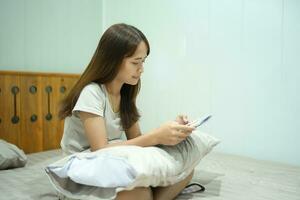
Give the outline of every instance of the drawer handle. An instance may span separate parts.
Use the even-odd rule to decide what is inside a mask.
[[[36,114],[31,115],[31,119],[30,117],[31,122],[35,122],[37,119],[38,118]]]
[[[17,101],[16,96],[19,92],[19,88],[17,86],[13,86],[11,90],[12,94],[13,92],[14,98],[14,115],[11,120],[13,124],[17,124],[19,121],[19,117],[17,115]]]
[[[47,94],[48,104],[48,112],[46,116],[45,115],[46,120],[50,121],[52,119],[52,115],[50,111],[50,94],[52,91],[52,87],[51,86],[47,86],[45,89]]]
[[[30,85],[29,91],[31,94],[35,94],[37,91],[37,87],[33,85],[31,87]],[[32,122],[35,122],[37,119],[37,115],[36,114],[32,114],[30,118],[31,123]]]
[[[29,90],[31,94],[35,94],[37,91],[37,87],[33,85],[33,86],[30,87]]]
[[[46,120],[50,121],[52,119],[52,115],[53,114],[49,113],[46,115]]]
[[[19,117],[17,116],[13,116],[11,120],[13,124],[17,124],[19,121]]]
[[[19,92],[19,88],[17,86],[13,86],[11,90],[11,92],[15,95]]]
[[[61,86],[60,88],[60,92],[63,93],[65,93],[66,89],[66,87],[65,86]]]

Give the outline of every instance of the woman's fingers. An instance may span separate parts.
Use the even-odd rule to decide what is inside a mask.
[[[184,114],[182,118],[184,122],[184,124],[186,124],[190,121],[188,121],[188,117],[185,115]]]
[[[187,128],[183,126],[178,127],[178,130],[177,128],[175,133],[174,131],[174,137],[176,137],[182,140],[185,140],[186,138],[187,137],[191,134],[194,128],[188,127]]]
[[[188,123],[189,122],[188,119],[187,115],[179,114],[181,115],[178,115],[175,121],[176,121],[180,124],[184,124],[183,125]]]
[[[180,124],[184,124],[183,118],[182,115],[179,115],[177,116],[175,121],[179,123]]]
[[[183,132],[191,132],[196,129],[194,127],[185,125],[177,124],[178,125],[174,125],[174,129],[175,128]]]
[[[179,132],[176,134],[176,138],[177,137],[181,139],[184,139],[189,135],[183,132]]]

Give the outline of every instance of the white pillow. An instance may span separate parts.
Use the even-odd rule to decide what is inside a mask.
[[[203,132],[194,131],[186,140],[174,146],[170,146],[160,145],[152,147],[142,147],[130,145],[126,146],[118,146],[106,148],[93,152],[84,152],[71,155],[64,158],[46,167],[46,171],[50,180],[58,191],[69,198],[82,199],[98,199],[115,198],[117,193],[124,190],[130,190],[136,187],[161,186],[171,185],[180,181],[187,177],[204,156],[211,151],[213,147],[221,141]]]
[[[1,139],[0,140],[0,170],[5,169],[15,168],[20,167],[24,167],[27,161],[27,158],[23,151],[13,144],[7,142]]]

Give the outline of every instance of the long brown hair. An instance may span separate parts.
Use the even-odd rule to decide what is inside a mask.
[[[87,67],[77,82],[67,95],[66,98],[61,101],[59,113],[59,118],[63,119],[71,115],[74,107],[83,88],[90,83],[93,82],[100,84],[111,82],[119,72],[121,64],[124,58],[132,56],[140,42],[145,42],[148,48],[147,55],[150,53],[150,46],[148,41],[144,34],[140,30],[133,26],[122,23],[113,25],[106,30],[102,36],[91,60]],[[140,79],[136,85],[123,84],[120,93],[121,93],[120,112],[121,122],[124,130],[128,130],[135,122],[139,120],[140,115],[136,106],[136,98],[141,86],[141,82]]]

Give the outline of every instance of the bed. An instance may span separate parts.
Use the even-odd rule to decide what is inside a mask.
[[[265,161],[261,161],[249,158],[221,153],[212,152],[204,158],[196,168],[194,176],[192,180],[203,184],[206,188],[206,192],[180,195],[176,198],[177,200],[192,199],[214,200],[215,199],[229,200],[240,199],[258,200],[262,199],[283,200],[300,200],[300,166],[291,166],[273,162]],[[62,154],[61,150],[57,149],[27,155],[28,161],[26,167],[0,171],[0,199],[25,199],[36,199],[47,200],[58,199],[59,197],[49,181],[44,170],[45,166],[61,158]]]
[[[195,193],[191,195],[183,195],[177,198],[181,200],[186,199],[221,200],[290,200],[300,200],[300,166],[291,166],[279,163],[267,161],[262,161],[250,158],[220,153],[212,152],[204,158],[196,168],[195,174],[192,180],[203,184],[206,188],[205,193]]]
[[[45,172],[44,167],[49,164],[61,158],[62,156],[61,150],[55,149],[57,150],[53,150],[36,153],[28,154],[27,157],[27,163],[24,167],[0,171],[0,199],[20,199],[24,200],[33,199],[58,199],[57,193],[49,181]]]
[[[45,199],[58,199],[59,197],[54,188],[49,181],[44,169],[47,165],[56,161],[63,157],[59,145],[63,128],[63,122],[58,120],[57,116],[57,102],[65,96],[69,90],[79,77],[79,75],[69,74],[38,73],[20,72],[0,71],[0,102],[5,102],[5,105],[0,103],[0,138],[16,145],[26,153],[28,161],[24,167],[6,170],[0,170],[0,199],[25,199],[37,199],[41,200]],[[258,200],[262,199],[283,200],[300,200],[300,166],[291,166],[273,162],[264,161],[260,161],[249,158],[214,152],[210,152],[197,166],[192,180],[202,184],[206,187],[206,191],[201,193],[186,194],[177,196],[177,200],[190,199],[195,199],[212,200],[217,199],[228,200],[241,199]],[[50,113],[52,117],[48,117]]]

